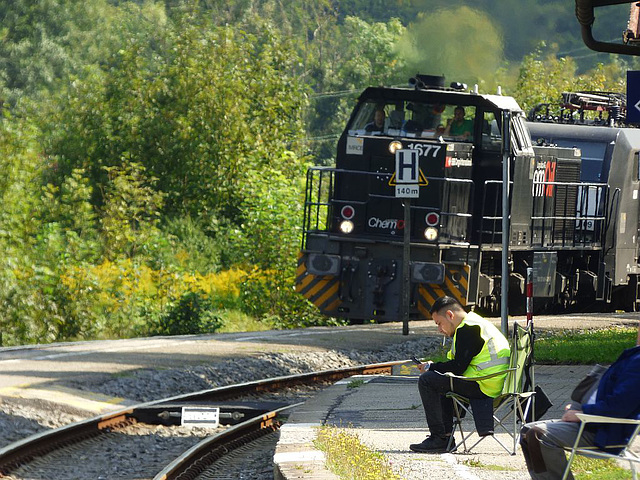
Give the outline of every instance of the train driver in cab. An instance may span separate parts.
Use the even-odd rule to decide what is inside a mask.
[[[446,137],[453,137],[460,140],[468,140],[471,138],[473,130],[473,121],[469,119],[465,119],[465,109],[461,106],[457,106],[454,110],[454,114],[453,118],[449,119],[445,128],[444,135]]]
[[[382,132],[384,131],[386,115],[383,107],[377,107],[374,113],[373,121],[365,126],[365,132]]]

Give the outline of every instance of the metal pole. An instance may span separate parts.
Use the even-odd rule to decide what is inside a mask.
[[[502,198],[502,258],[501,281],[501,329],[504,335],[508,337],[508,301],[509,267],[508,263],[509,259],[509,238],[510,234],[509,221],[510,210],[509,199],[510,167],[510,133],[511,111],[503,111],[502,120],[503,158],[502,179],[503,179]]]
[[[410,244],[411,222],[410,216],[411,212],[411,202],[409,198],[404,198],[404,232],[403,255],[403,284],[402,293],[403,291],[402,306],[403,330],[402,335],[409,335],[409,320],[410,298]]]
[[[527,267],[526,272],[526,301],[527,323],[527,327],[530,328],[531,336],[530,340],[531,344],[530,377],[530,390],[535,389],[535,360],[534,353],[535,335],[533,329],[533,267]],[[535,394],[532,398],[531,410],[532,412],[532,420],[536,422],[535,413],[535,405],[536,401]]]
[[[533,268],[528,267],[526,271],[526,304],[527,326],[533,323]]]

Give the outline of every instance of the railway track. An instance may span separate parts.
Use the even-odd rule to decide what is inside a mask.
[[[207,468],[244,445],[254,442],[277,431],[288,411],[296,405],[290,399],[297,396],[295,392],[282,398],[283,392],[303,388],[309,389],[355,375],[390,374],[393,366],[404,362],[389,362],[266,379],[211,389],[145,403],[34,435],[0,449],[0,478],[16,479],[25,477],[50,480],[60,478],[102,478],[106,479],[125,478],[164,480],[179,479],[214,478],[205,475]],[[221,427],[214,429],[181,427],[181,414],[183,407],[218,407]],[[112,463],[107,473],[96,459],[105,455]]]

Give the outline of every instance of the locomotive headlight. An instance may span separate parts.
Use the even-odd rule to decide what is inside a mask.
[[[339,227],[341,232],[347,234],[351,233],[354,229],[354,225],[352,221],[348,220],[345,220],[340,223]]]
[[[391,154],[396,154],[394,153],[398,150],[401,150],[403,147],[401,142],[396,140],[395,140],[391,142],[390,143],[388,149]]]
[[[431,241],[435,241],[438,237],[438,230],[433,227],[429,227],[425,229],[424,234],[426,240]]]

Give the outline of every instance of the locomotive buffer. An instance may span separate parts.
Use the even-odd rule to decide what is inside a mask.
[[[414,150],[405,149],[396,151],[395,156],[396,169],[390,183],[395,182],[395,198],[404,198],[404,228],[403,261],[402,305],[403,335],[409,335],[410,290],[410,262],[411,202],[410,198],[419,198],[419,183],[420,179],[419,160],[419,150]]]

